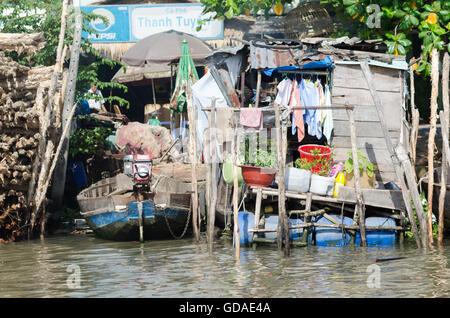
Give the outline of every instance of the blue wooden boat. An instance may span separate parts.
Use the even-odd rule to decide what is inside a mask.
[[[122,173],[111,178],[103,179],[84,190],[77,196],[81,214],[95,234],[101,238],[118,241],[125,241],[140,240],[140,232],[142,227],[144,240],[180,238],[192,233],[190,221],[191,217],[190,209],[191,203],[191,186],[190,179],[177,176],[173,167],[165,167],[172,171],[168,173],[168,169],[156,170],[150,185],[151,191],[139,195],[133,191],[133,179]],[[204,182],[199,181],[200,192],[204,192]],[[189,171],[185,170],[183,174],[187,176]]]

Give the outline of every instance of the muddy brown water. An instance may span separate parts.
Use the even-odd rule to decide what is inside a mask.
[[[417,249],[414,244],[407,243],[402,247],[381,248],[339,247],[323,247],[311,246],[292,249],[290,258],[284,258],[275,247],[260,247],[256,249],[241,247],[241,260],[237,264],[231,242],[222,240],[217,241],[213,253],[209,252],[206,242],[195,244],[192,239],[140,242],[115,242],[102,240],[90,235],[78,236],[57,236],[47,238],[43,241],[37,240],[0,245],[0,297],[200,297],[229,297],[233,298],[252,297],[286,298],[299,297],[450,297],[450,272],[449,267],[450,241],[445,241],[445,247],[425,250]],[[401,258],[396,260],[374,263],[374,259],[386,259]]]

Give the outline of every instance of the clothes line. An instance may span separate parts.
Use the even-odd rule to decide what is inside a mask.
[[[323,71],[319,71],[301,70],[280,70],[277,72],[282,73],[299,74],[305,74],[310,75],[308,74],[315,75],[322,75],[329,76],[331,72]]]
[[[316,106],[286,107],[284,108],[288,108],[292,110],[315,110],[322,109],[320,110],[329,109],[343,110],[342,109],[354,110],[355,106],[346,105],[342,105],[338,104],[340,105],[324,106]],[[266,112],[269,111],[274,111],[274,107],[267,107],[263,108],[256,108],[254,109],[259,109]],[[204,107],[206,108],[201,108],[202,111],[211,111],[211,107]],[[232,108],[233,111],[237,112],[241,111],[241,108]],[[284,106],[279,106],[282,107]],[[247,109],[249,108],[244,108]]]

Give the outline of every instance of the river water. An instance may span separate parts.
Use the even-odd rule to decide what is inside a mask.
[[[213,252],[209,252],[206,242],[195,244],[191,238],[181,240],[151,241],[141,244],[137,242],[115,242],[99,239],[91,235],[76,236],[60,236],[48,237],[44,241],[36,240],[0,245],[0,297],[207,297],[231,298],[254,297],[282,298],[303,297],[450,297],[450,272],[449,267],[450,241],[445,242],[447,247],[425,250],[417,249],[414,244],[407,244],[403,247],[387,248],[336,247],[321,247],[313,246],[293,248],[290,257],[284,258],[275,247],[241,248],[241,260],[237,263],[231,241],[217,240]],[[374,263],[374,259],[398,258],[402,259]]]

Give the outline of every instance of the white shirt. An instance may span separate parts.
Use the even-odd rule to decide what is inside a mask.
[[[101,91],[97,89],[95,93],[91,90],[93,89],[89,89],[88,93],[95,94],[101,98],[100,100],[89,99],[88,102],[90,108],[92,108],[96,109],[101,110],[101,107],[104,102],[103,97]]]

